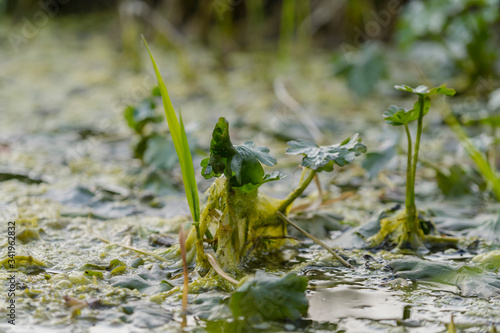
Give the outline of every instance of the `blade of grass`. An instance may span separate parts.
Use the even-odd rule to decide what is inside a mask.
[[[168,124],[174,145],[180,163],[186,196],[194,222],[198,222],[200,215],[200,206],[198,193],[193,164],[188,142],[181,116],[180,117],[180,122],[177,117],[168,93],[168,91],[160,73],[150,49],[143,35],[142,38],[147,49],[151,59],[156,75],[162,97],[165,112]]]

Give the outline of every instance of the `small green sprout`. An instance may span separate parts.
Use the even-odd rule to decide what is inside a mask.
[[[409,248],[415,250],[423,248],[423,242],[426,237],[420,223],[415,201],[415,183],[416,173],[423,123],[423,118],[429,111],[431,105],[430,101],[430,97],[434,95],[454,96],[455,90],[448,88],[444,85],[430,89],[422,85],[415,88],[404,85],[398,85],[394,87],[399,90],[413,93],[418,96],[418,100],[410,110],[393,105],[386,110],[383,115],[385,120],[390,124],[394,126],[404,126],[407,137],[408,149],[406,180],[406,189],[405,210],[393,217],[384,218],[381,222],[381,231],[367,240],[374,246],[380,244],[388,236],[397,243],[397,248]],[[408,124],[417,120],[417,130],[415,143],[412,146],[412,139]]]
[[[143,41],[146,46],[152,62],[158,82],[167,121],[178,158],[180,163],[187,201],[190,208],[193,220],[196,224],[199,220],[200,214],[200,206],[191,153],[190,151],[186,133],[184,127],[181,114],[180,113],[178,119],[169,96],[168,91],[152,54],[146,41],[143,36]],[[198,232],[198,238],[201,239],[201,236]]]

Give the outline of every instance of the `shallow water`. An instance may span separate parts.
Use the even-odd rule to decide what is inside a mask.
[[[152,87],[146,70],[135,74],[105,34],[112,35],[113,28],[104,24],[84,31],[68,22],[54,20],[17,54],[9,49],[2,50],[6,57],[0,62],[2,131],[0,135],[0,167],[10,169],[0,183],[0,204],[3,220],[16,219],[20,230],[29,227],[37,230],[40,238],[17,244],[17,252],[48,263],[47,271],[19,270],[18,323],[14,328],[0,321],[0,330],[7,332],[149,332],[178,331],[180,324],[180,302],[178,293],[162,295],[163,302],[139,291],[110,286],[110,276],[94,280],[83,277],[81,267],[89,263],[107,264],[116,257],[129,264],[140,255],[148,268],[158,263],[155,259],[101,241],[95,236],[162,254],[165,246],[153,246],[148,237],[160,234],[175,240],[179,226],[189,211],[179,190],[158,199],[163,207],[152,206],[140,184],[145,169],[132,156],[129,131],[122,117],[124,107],[143,98]],[[188,317],[188,331],[250,331],[443,332],[453,313],[457,327],[464,332],[484,332],[489,326],[500,322],[500,296],[485,298],[466,296],[455,284],[397,277],[385,266],[398,255],[384,252],[373,253],[362,250],[345,251],[357,264],[354,270],[343,268],[318,247],[306,240],[296,256],[292,251],[286,265],[276,270],[292,269],[309,277],[308,297],[310,306],[307,317],[292,323],[261,323],[249,329],[245,323],[231,322],[221,300],[228,294],[215,293],[195,307],[194,303],[205,295],[189,295],[194,313]],[[236,123],[235,142],[249,139],[270,147],[290,177],[264,190],[282,198],[298,179],[297,160],[284,156],[285,142],[276,139],[277,134],[304,135],[304,128],[276,99],[268,81],[249,75],[266,67],[259,55],[234,54],[234,70],[222,74],[214,70],[215,60],[209,51],[193,48],[191,58],[199,70],[197,85],[185,81],[175,64],[175,55],[154,50],[161,67],[166,72],[170,91],[176,105],[182,105],[185,120],[192,119],[196,139],[205,150],[214,120],[223,115]],[[292,67],[288,78],[293,94],[319,118],[324,120],[326,135],[337,140],[354,131],[362,132],[370,150],[375,146],[373,136],[388,129],[378,127],[380,111],[387,102],[376,99],[358,104],[350,101],[343,83],[329,76],[329,55],[318,54],[304,67]],[[322,180],[334,197],[355,187],[356,194],[325,209],[332,229],[322,229],[329,245],[338,244],[335,236],[348,234],[352,227],[365,222],[379,210],[395,204],[379,202],[385,187],[375,180],[356,183],[362,170],[356,166],[336,175],[332,185],[327,175]],[[421,192],[429,190],[429,200],[422,200],[422,206],[434,210],[436,223],[448,231],[467,236],[467,226],[476,225],[496,214],[499,208],[483,202],[450,203],[440,198],[432,181],[423,179]],[[489,239],[468,250],[474,239],[464,238],[461,245],[463,252],[452,251],[425,255],[427,261],[455,265],[467,264],[476,254],[499,248],[498,240],[484,230],[479,235]],[[66,295],[85,300],[99,299],[102,303],[95,308],[85,308],[74,318],[62,299]],[[179,270],[163,263],[159,269],[174,286],[180,286]],[[390,183],[400,184],[401,173],[395,172]],[[139,269],[128,268],[126,276],[140,275]],[[326,220],[316,216],[314,221],[321,229]],[[200,179],[200,189],[206,189],[211,182]],[[126,314],[125,305],[133,307],[136,314]],[[498,273],[490,272],[489,279],[498,280]],[[363,118],[349,116],[353,112],[362,112]],[[1,268],[0,276],[3,280],[9,274]],[[3,33],[11,29],[3,24],[0,29]],[[401,199],[397,187],[392,194]],[[2,255],[7,254],[4,241]],[[93,26],[91,18],[85,25]]]

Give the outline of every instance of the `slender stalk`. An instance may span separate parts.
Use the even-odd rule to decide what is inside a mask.
[[[414,191],[416,176],[416,171],[418,160],[419,149],[420,143],[423,124],[424,109],[425,105],[425,101],[423,96],[419,96],[420,104],[419,116],[418,121],[417,128],[417,132],[414,151],[413,156],[411,176],[412,177],[411,182],[411,195],[410,199],[411,201],[409,206],[407,206],[407,211],[408,215],[415,216],[417,215],[415,200],[415,195]]]
[[[278,209],[278,212],[282,212],[281,213],[285,212],[288,207],[300,196],[315,177],[317,173],[315,170],[310,170],[309,174],[305,180],[301,181],[301,182],[297,188],[285,198]]]
[[[282,213],[278,212],[278,216],[285,221],[291,225],[306,236],[312,240],[317,244],[323,247],[346,267],[350,268],[354,267],[351,265],[341,257],[329,247],[324,243],[314,236],[298,226],[298,225],[293,222]]]
[[[406,173],[407,178],[406,183],[406,201],[405,203],[407,211],[413,205],[415,205],[414,194],[414,183],[412,173],[412,143],[411,134],[409,128],[407,124],[405,124],[405,129],[407,136],[408,147],[407,152],[408,156],[407,163],[407,169]]]

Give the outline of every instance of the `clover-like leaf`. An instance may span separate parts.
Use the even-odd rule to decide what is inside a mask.
[[[302,276],[298,276],[294,273],[290,273],[281,278],[260,272],[257,272],[255,276],[245,280],[232,295],[229,306],[235,317],[243,316],[248,319],[282,320],[287,319],[296,320],[303,314],[307,313],[308,307],[308,302],[305,295],[308,281],[306,277]]]
[[[319,146],[312,142],[305,140],[296,140],[288,142],[289,147],[286,151],[288,154],[295,155],[303,154],[302,166],[315,170],[319,172],[324,171],[332,171],[334,163],[340,166],[346,165],[352,162],[355,157],[367,151],[366,146],[362,144],[358,134],[356,133],[351,137],[343,141],[342,143],[328,146]]]
[[[438,94],[443,95],[452,96],[456,93],[454,89],[448,88],[447,89],[446,84],[442,84],[441,86],[432,88],[428,88],[427,86],[423,85],[418,86],[415,88],[413,88],[407,85],[397,85],[396,84],[395,89],[402,91],[410,92],[421,96],[430,96]]]
[[[391,105],[383,114],[383,116],[387,123],[394,126],[398,126],[405,125],[409,123],[414,120],[418,119],[418,113],[413,110],[409,110],[395,105]]]

